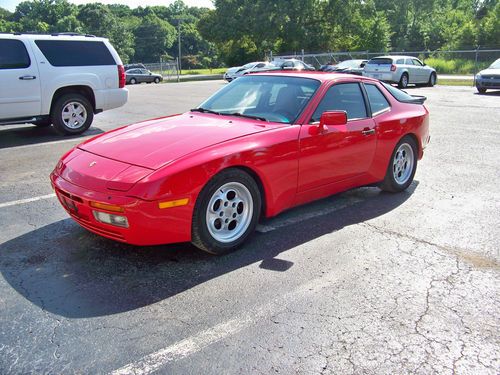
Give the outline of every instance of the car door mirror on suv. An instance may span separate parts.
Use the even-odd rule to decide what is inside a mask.
[[[320,118],[319,126],[319,130],[322,131],[324,130],[326,126],[333,126],[346,125],[347,123],[347,115],[346,111],[325,111],[327,112],[323,112]]]

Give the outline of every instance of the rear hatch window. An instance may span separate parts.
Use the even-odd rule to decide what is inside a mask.
[[[410,95],[404,91],[398,89],[384,82],[381,82],[383,86],[387,89],[394,98],[400,102],[406,103],[417,104],[424,104],[426,98],[425,96],[411,95]]]
[[[368,64],[371,65],[387,65],[385,64],[391,65],[393,62],[391,58],[374,58],[370,60],[369,60]]]

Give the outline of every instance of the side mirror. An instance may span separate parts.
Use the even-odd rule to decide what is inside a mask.
[[[321,118],[320,116],[319,130],[322,131],[324,130],[326,126],[333,126],[346,125],[347,123],[347,115],[346,111],[327,111],[322,113]]]

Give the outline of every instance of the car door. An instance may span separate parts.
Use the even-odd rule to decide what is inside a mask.
[[[419,75],[420,73],[417,66],[414,65],[413,60],[412,58],[406,58],[405,60],[405,64],[407,68],[409,75],[409,83],[415,83],[419,82],[420,78]]]
[[[314,111],[308,124],[302,125],[300,135],[300,149],[299,172],[298,193],[358,176],[368,171],[372,163],[376,145],[376,128],[375,123],[369,115],[363,92],[359,83],[355,82],[337,83],[330,86]],[[318,125],[322,112],[336,110],[346,111],[348,120],[347,125],[335,126],[326,126],[323,132],[318,132]]]
[[[41,91],[39,74],[37,64],[34,58],[29,44],[21,40],[9,39],[0,39],[0,119],[9,119],[25,117],[36,116],[41,114]]]
[[[416,59],[412,59],[418,79],[419,84],[420,83],[424,83],[428,81],[429,77],[427,70],[421,61],[415,58]]]

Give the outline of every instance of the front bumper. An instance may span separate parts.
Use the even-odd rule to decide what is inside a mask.
[[[475,83],[477,88],[492,89],[500,89],[500,76],[486,77],[485,78],[484,76],[480,78],[476,77]]]
[[[140,246],[146,246],[191,241],[191,234],[192,202],[187,206],[160,209],[157,201],[146,201],[123,195],[102,193],[86,189],[68,182],[53,172],[50,177],[52,185],[61,204],[71,217],[84,228],[94,233],[117,241]],[[124,208],[124,213],[119,214],[127,217],[129,227],[125,228],[103,223],[96,220],[92,212],[96,208],[90,207],[90,201],[118,205]],[[98,211],[115,214],[115,212],[99,209]]]

